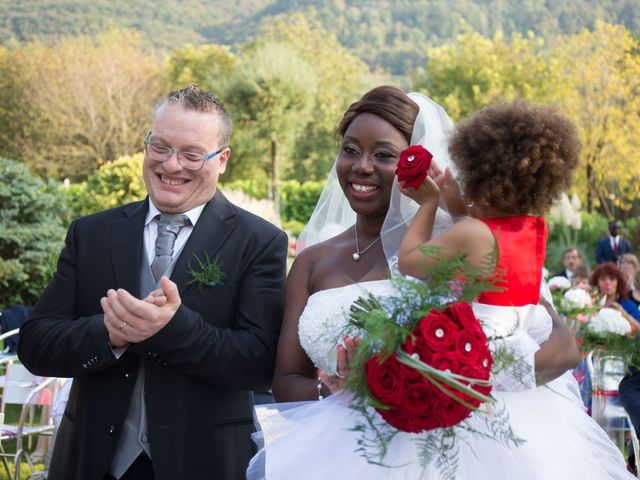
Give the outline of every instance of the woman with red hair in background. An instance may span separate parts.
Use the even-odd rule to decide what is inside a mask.
[[[617,309],[629,320],[634,328],[640,328],[640,311],[635,303],[629,299],[628,293],[629,291],[626,279],[624,273],[612,262],[607,262],[597,266],[593,272],[590,281],[591,285],[597,288],[602,296],[600,303],[602,307],[608,307]]]

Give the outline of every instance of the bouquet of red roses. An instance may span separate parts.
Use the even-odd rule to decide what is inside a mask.
[[[389,424],[402,431],[416,433],[437,428],[452,427],[465,419],[484,402],[490,402],[491,385],[489,379],[491,371],[492,357],[485,335],[468,302],[456,302],[439,311],[434,308],[422,318],[397,352],[387,356],[375,354],[365,363],[366,381],[373,397],[382,404],[375,408]]]
[[[421,448],[425,464],[434,459],[444,478],[454,478],[457,461],[457,434],[461,432],[492,438],[505,444],[517,445],[521,442],[512,431],[505,414],[497,409],[491,394],[490,376],[511,368],[520,368],[519,358],[497,338],[487,338],[469,303],[481,292],[497,288],[487,281],[487,271],[473,271],[460,256],[452,261],[443,260],[429,271],[429,280],[425,282],[398,276],[392,279],[397,295],[379,298],[372,295],[361,297],[351,306],[348,318],[347,334],[361,336],[347,379],[347,387],[354,394],[350,405],[366,419],[355,428],[362,433],[359,452],[373,463],[383,464],[388,443],[400,431],[415,434]],[[424,248],[424,254],[438,255],[437,247]],[[474,428],[484,424],[481,432]]]

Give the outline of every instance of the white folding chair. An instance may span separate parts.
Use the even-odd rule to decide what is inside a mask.
[[[0,409],[0,413],[3,421],[0,427],[0,454],[9,478],[20,479],[20,465],[23,459],[27,462],[32,473],[35,473],[34,466],[24,442],[25,439],[53,433],[54,427],[49,414],[40,423],[36,422],[34,412],[34,406],[50,406],[54,391],[56,378],[40,377],[32,374],[21,364],[14,363],[7,366],[6,377]],[[4,419],[6,411],[6,405],[21,405],[19,420],[17,425],[11,425],[4,423]],[[14,438],[16,442],[15,453],[6,452],[1,447],[3,442]],[[6,458],[11,458],[15,468],[15,477],[12,477]]]
[[[9,351],[9,347],[7,347],[0,351],[0,364],[12,363],[18,359],[17,354]],[[4,342],[5,339],[18,335],[20,330],[19,327],[15,329],[11,330],[0,335],[0,340]]]

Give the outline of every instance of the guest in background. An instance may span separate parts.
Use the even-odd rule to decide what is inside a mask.
[[[627,253],[622,255],[620,258],[620,268],[625,275],[629,291],[629,300],[633,301],[640,308],[640,263],[634,254]]]
[[[627,283],[623,272],[612,262],[606,262],[596,267],[591,277],[591,285],[597,288],[601,296],[600,305],[604,307],[614,308],[618,310],[637,328],[639,326],[637,321],[640,320],[640,311],[635,303],[629,300]]]
[[[627,240],[621,237],[619,233],[620,229],[620,224],[615,220],[609,221],[609,236],[601,240],[598,244],[596,250],[596,262],[599,264],[610,261],[616,263],[620,256],[631,251],[631,245]]]
[[[629,416],[634,427],[638,433],[640,429],[640,372],[633,367],[628,374],[624,377],[619,386],[619,391],[620,401]],[[620,257],[620,268],[626,277],[628,284],[628,291],[629,301],[635,303],[636,307],[640,307],[640,292],[638,288],[640,285],[640,271],[638,259],[634,254],[625,254]],[[637,460],[631,447],[629,451],[628,464],[632,472],[637,472]]]
[[[570,280],[573,280],[574,272],[577,267],[581,266],[582,262],[582,256],[578,248],[574,247],[568,247],[563,254],[563,259],[564,269],[554,274],[553,277],[557,277],[560,276],[565,277]]]
[[[588,267],[582,265],[575,268],[571,281],[572,283],[572,287],[576,287],[584,289],[588,291],[591,287],[589,283],[591,273]]]

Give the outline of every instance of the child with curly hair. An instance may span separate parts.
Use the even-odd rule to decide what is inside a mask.
[[[504,271],[510,253],[516,265],[522,263],[522,245],[514,245],[510,239],[516,232],[525,231],[532,235],[530,247],[535,251],[535,261],[520,266],[534,272],[540,282],[546,242],[546,229],[542,216],[570,185],[574,171],[578,165],[581,147],[573,124],[550,107],[532,105],[522,100],[506,104],[495,105],[484,108],[457,126],[449,145],[452,160],[459,171],[457,177],[470,218],[459,222],[436,238],[431,239],[433,221],[439,200],[439,188],[434,180],[428,176],[419,188],[404,188],[400,190],[419,203],[420,207],[401,244],[399,256],[399,268],[402,273],[424,279],[428,268],[437,261],[436,257],[423,255],[421,246],[438,246],[445,258],[452,258],[462,252],[470,264],[479,268],[495,270],[488,262],[497,246],[499,254],[498,270]],[[506,277],[503,281],[516,280]]]
[[[574,378],[568,373],[544,387],[536,387],[532,359],[540,344],[548,339],[552,321],[545,309],[539,305],[547,232],[543,215],[564,190],[570,186],[573,174],[579,163],[580,146],[574,125],[551,107],[533,105],[522,100],[486,107],[459,124],[449,143],[450,156],[458,170],[457,180],[470,217],[461,221],[431,240],[435,214],[440,198],[438,183],[428,176],[417,188],[400,186],[402,193],[414,199],[420,206],[400,246],[398,266],[401,273],[427,279],[429,269],[442,259],[453,259],[460,255],[480,272],[493,277],[497,289],[481,293],[472,307],[488,337],[499,337],[521,360],[530,375],[499,374],[492,377],[494,399],[508,413],[511,428],[525,442],[511,453],[520,465],[527,465],[527,472],[511,472],[502,478],[598,480],[631,479],[620,452],[594,420],[585,413]],[[436,246],[438,254],[425,254],[423,246]],[[450,194],[443,188],[443,197]],[[554,436],[553,431],[563,432]]]

